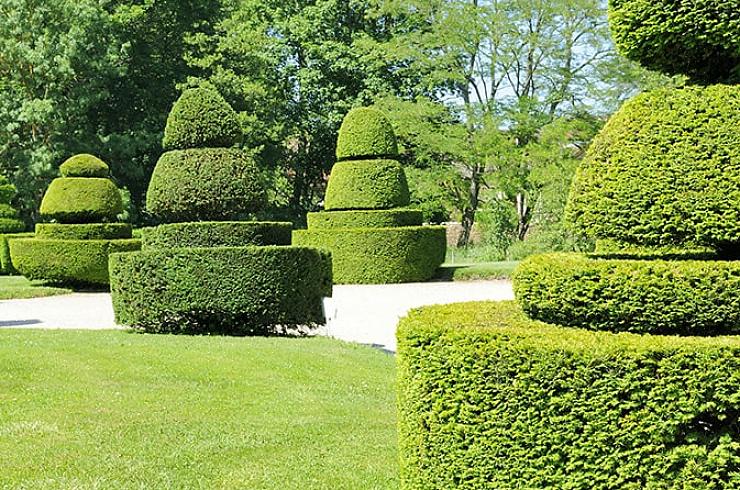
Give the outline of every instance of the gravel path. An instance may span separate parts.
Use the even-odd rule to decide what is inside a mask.
[[[504,300],[513,298],[511,283],[507,281],[476,281],[472,282],[446,282],[391,285],[356,285],[334,286],[334,297],[326,300],[325,305],[328,321],[327,326],[321,329],[320,333],[344,340],[373,345],[391,351],[395,351],[395,330],[398,319],[406,314],[410,309],[426,305],[485,300]],[[79,293],[69,295],[33,299],[0,301],[0,328],[98,329],[116,329],[109,293]]]

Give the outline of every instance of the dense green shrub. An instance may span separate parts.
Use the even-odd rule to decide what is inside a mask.
[[[36,232],[36,237],[44,239],[75,240],[98,240],[127,239],[132,238],[132,228],[130,224],[122,223],[98,223],[74,224],[38,223],[35,228]]]
[[[399,209],[365,210],[330,211],[315,213],[309,213],[307,217],[309,229],[354,228],[392,227],[411,226],[420,226],[423,221],[423,213],[417,209]]]
[[[331,295],[331,261],[329,256],[314,249],[294,247],[271,247],[189,248],[170,250],[155,250],[129,254],[118,254],[111,256],[111,290],[117,322],[143,331],[155,333],[248,335],[275,333],[280,327],[309,326],[324,323],[322,296]]]
[[[250,245],[291,245],[292,223],[286,222],[189,222],[162,225],[147,229],[143,234],[143,249],[166,249],[188,247],[238,247]]]
[[[88,223],[116,221],[119,214],[123,213],[123,205],[120,193],[113,182],[104,178],[76,178],[60,178],[53,180],[43,198],[40,209],[40,213],[43,218],[49,220],[54,220],[61,223]]]
[[[10,251],[13,265],[23,275],[32,280],[42,280],[53,283],[73,285],[105,285],[109,283],[108,268],[108,257],[111,253],[135,251],[140,249],[141,241],[134,239],[104,240],[62,240],[33,238],[31,239],[14,239],[10,241]]]
[[[70,158],[60,166],[60,172],[63,177],[78,177],[105,178],[109,178],[109,169],[108,165],[98,158],[89,154],[79,154]]]
[[[336,153],[338,161],[351,159],[386,158],[398,156],[398,148],[395,133],[390,122],[381,111],[370,108],[357,108],[352,110],[346,115],[339,131]]]
[[[314,247],[331,252],[332,257],[334,282],[338,284],[354,283],[358,284],[391,283],[425,281],[433,277],[437,269],[444,260],[446,248],[446,233],[444,227],[398,227],[394,228],[358,228],[315,230],[298,230],[293,233],[293,241],[295,245]]]
[[[24,231],[25,225],[19,218],[18,211],[10,205],[12,199],[16,193],[16,187],[5,177],[0,175],[0,233],[18,233]]]
[[[9,244],[9,240],[17,238],[29,238],[35,235],[32,233],[17,233],[13,234],[0,234],[0,274],[9,275],[16,275],[18,272],[13,265],[11,258]]]
[[[230,147],[240,142],[243,135],[241,127],[236,113],[217,91],[201,88],[185,90],[174,106],[168,117],[164,135],[163,146],[165,150],[180,150],[195,148],[209,148]]]
[[[640,63],[647,68],[673,74],[685,74],[699,82],[712,83],[727,80],[734,75],[740,75],[737,71],[740,64],[740,5],[735,1],[719,0],[611,0],[609,15],[610,25],[619,51],[627,57]]]
[[[740,262],[700,260],[634,260],[591,258],[583,255],[558,253],[532,257],[522,262],[514,274],[514,287],[517,299],[525,312],[532,318],[561,325],[587,329],[675,335],[714,335],[740,332]]]
[[[171,151],[163,154],[157,164],[151,179],[147,194],[147,209],[162,220],[168,222],[209,220],[214,221],[227,221],[241,218],[251,213],[261,210],[266,202],[266,195],[259,177],[259,172],[253,159],[242,150],[226,148],[205,148]]]
[[[595,139],[576,175],[567,210],[567,218],[592,236],[642,245],[674,246],[687,244],[712,247],[728,255],[740,254],[740,164],[740,86],[720,86],[702,88],[666,89],[640,95],[626,103]]]
[[[377,209],[383,209],[408,206],[410,201],[409,196],[408,184],[402,167],[396,160],[361,160],[341,162],[334,164],[327,188],[324,206],[326,210]]]
[[[402,490],[550,489],[595,490],[630,489],[740,489],[740,338],[700,338],[644,336],[562,328],[530,320],[511,302],[495,303],[471,303],[430,307],[414,311],[398,326],[399,443],[401,454],[401,486]]]
[[[24,231],[25,227],[25,223],[18,219],[0,216],[0,232],[3,233],[19,233]],[[0,215],[2,215],[3,211],[4,205],[0,205]]]

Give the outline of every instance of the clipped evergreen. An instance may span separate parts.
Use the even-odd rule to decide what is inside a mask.
[[[60,172],[63,177],[86,177],[109,178],[109,168],[104,162],[94,155],[86,154],[79,154],[70,158],[60,166]]]
[[[338,283],[394,283],[429,280],[444,260],[446,248],[444,227],[422,227],[422,215],[420,211],[405,209],[409,204],[409,190],[404,170],[396,159],[398,149],[393,128],[382,112],[369,108],[358,108],[348,113],[340,128],[337,146],[337,161],[332,170],[325,198],[325,212],[308,214],[308,230],[294,231],[293,238],[295,244],[324,249],[332,253],[334,281]]]
[[[0,236],[11,236],[14,234],[19,234],[23,232],[25,228],[25,223],[19,219],[18,211],[11,206],[11,201],[16,193],[16,187],[5,177],[0,175]],[[0,251],[0,274],[10,274],[15,272],[11,264],[9,258],[3,259],[6,254]],[[0,245],[3,248],[7,248],[7,243],[4,238],[5,245]]]

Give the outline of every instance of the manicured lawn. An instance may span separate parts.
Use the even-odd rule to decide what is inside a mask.
[[[17,331],[0,331],[0,488],[98,488],[333,489],[394,489],[398,487],[393,357],[376,350],[322,338],[302,339],[150,336],[119,332]]]
[[[71,291],[66,289],[51,287],[47,287],[31,282],[24,277],[20,276],[0,276],[0,300],[15,299],[25,299],[30,298],[51,296],[70,293]]]
[[[437,275],[441,279],[455,281],[463,281],[493,279],[509,279],[519,262],[515,261],[505,261],[503,262],[490,262],[454,264],[444,264],[439,270]]]

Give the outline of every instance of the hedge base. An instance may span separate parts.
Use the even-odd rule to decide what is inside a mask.
[[[112,299],[117,322],[141,331],[153,333],[249,335],[278,333],[281,328],[312,327],[324,323],[323,297],[331,295],[331,258],[323,253],[309,247],[256,247],[188,248],[169,250],[155,250],[111,255],[110,262]]]
[[[11,259],[9,243],[10,239],[27,238],[35,237],[33,233],[16,233],[14,234],[4,234],[0,235],[0,274],[9,275],[14,275],[18,274],[18,270],[14,267]]]
[[[411,282],[419,282],[431,279],[444,260],[446,251],[446,236],[444,227],[429,227],[368,228],[350,229],[301,230],[293,231],[293,244],[318,248],[331,252],[332,257],[334,284],[377,284]]]
[[[588,331],[554,326],[528,319],[513,302],[435,306],[414,311],[398,327],[398,353],[401,489],[408,490],[507,488],[550,488],[579,490],[644,489],[740,489],[740,339],[728,337],[705,338],[645,336]]]

